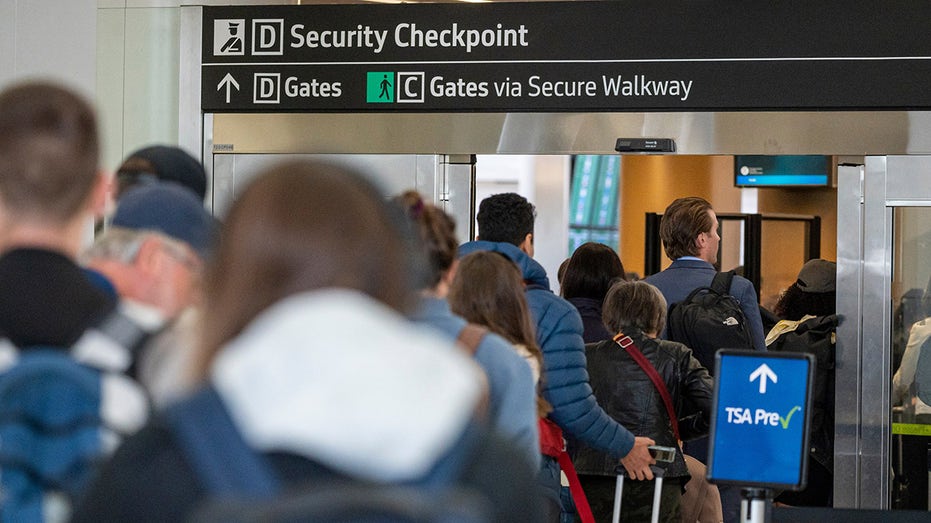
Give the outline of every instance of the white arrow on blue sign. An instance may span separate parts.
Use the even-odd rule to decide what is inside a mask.
[[[766,392],[767,379],[771,380],[774,384],[778,382],[778,376],[764,363],[749,375],[749,381],[752,382],[759,378],[760,381],[759,386],[759,392],[764,395]]]

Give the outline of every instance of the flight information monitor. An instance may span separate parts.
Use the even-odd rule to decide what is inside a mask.
[[[740,187],[831,187],[834,183],[834,162],[832,156],[812,155],[738,155],[734,157],[735,181],[735,186]]]

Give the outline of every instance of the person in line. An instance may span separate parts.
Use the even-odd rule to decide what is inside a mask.
[[[527,362],[532,371],[535,388],[540,392],[543,363],[543,356],[537,344],[532,320],[524,292],[524,285],[518,269],[510,260],[498,254],[485,251],[477,251],[459,260],[458,267],[448,295],[451,310],[468,321],[485,327],[508,341],[516,352]],[[553,409],[538,392],[536,396],[536,413],[538,418],[544,418]]]
[[[661,394],[638,363],[623,347],[625,335],[656,370],[668,392],[674,407],[682,437],[705,435],[709,429],[712,406],[713,382],[709,373],[683,344],[657,338],[665,324],[667,304],[657,288],[642,281],[633,282],[619,281],[611,287],[605,299],[603,317],[604,325],[618,337],[587,346],[588,369],[593,390],[600,403],[613,418],[637,434],[652,437],[658,445],[676,448],[672,463],[660,464],[665,467],[660,506],[659,521],[679,523],[682,488],[689,478],[689,472]],[[609,521],[612,516],[616,476],[614,458],[597,450],[582,446],[573,458],[597,522]],[[647,481],[629,481],[624,484],[621,521],[630,522],[650,521],[654,487],[654,483]],[[694,412],[685,413],[685,405],[690,405]]]
[[[796,281],[783,291],[773,311],[778,317],[784,327],[769,332],[767,336],[767,346],[772,338],[792,327],[792,322],[802,321],[807,316],[824,316],[836,313],[836,262],[821,259],[813,259],[805,262],[799,272]]]
[[[901,422],[918,425],[931,426],[931,278],[916,307],[921,318],[907,327],[907,338],[899,367],[894,373],[892,382],[891,401],[895,411],[901,410]],[[928,477],[926,464],[927,436],[904,434],[893,439],[893,451],[899,449],[900,458],[894,463],[895,487],[899,489],[900,504],[902,508],[926,510],[928,505]]]
[[[561,285],[562,296],[572,304],[579,312],[583,322],[583,338],[586,344],[610,339],[613,335],[606,330],[602,320],[602,304],[609,288],[615,281],[626,280],[626,273],[618,254],[609,246],[593,242],[587,242],[578,247],[570,258]]]
[[[28,358],[47,371],[43,379],[12,383],[4,380],[2,410],[4,469],[0,475],[3,493],[2,508],[5,518],[40,517],[47,521],[57,521],[67,514],[73,497],[81,493],[97,462],[110,452],[122,435],[136,431],[148,417],[148,406],[141,388],[122,374],[130,349],[112,338],[104,344],[106,355],[117,354],[117,360],[97,361],[95,351],[81,353],[81,363],[100,371],[88,379],[87,367],[77,364],[76,345],[84,340],[83,349],[101,349],[84,334],[96,329],[94,340],[101,341],[101,326],[117,309],[117,298],[92,283],[75,260],[95,219],[103,215],[110,179],[100,170],[97,120],[91,105],[73,91],[55,84],[36,81],[12,85],[0,93],[0,301],[0,338],[4,338],[1,375],[5,378],[24,369],[15,364]],[[94,425],[60,427],[60,420],[78,411],[84,413],[93,408],[99,414]],[[53,402],[46,400],[66,387],[69,393]],[[9,457],[19,448],[31,449],[27,456]],[[51,351],[55,351],[55,373],[49,361]],[[29,395],[31,401],[21,402],[22,395]],[[96,379],[93,386],[82,386]]]
[[[342,480],[381,485],[413,484],[458,452],[469,452],[457,477],[445,478],[487,499],[495,521],[538,522],[531,468],[509,443],[482,429],[476,418],[486,393],[481,369],[446,340],[417,329],[403,315],[415,301],[414,278],[401,216],[364,177],[337,166],[292,160],[261,173],[240,192],[225,218],[220,240],[206,274],[202,339],[196,364],[205,388],[169,408],[118,449],[77,509],[73,521],[182,521],[197,517],[196,508],[212,500],[223,505],[243,498],[234,492],[219,497],[192,456],[200,455],[178,434],[210,434],[215,424],[199,416],[180,426],[174,420],[188,408],[206,403],[221,407],[218,416],[228,420],[250,451],[288,491],[301,490],[309,495]],[[481,439],[468,447],[458,446],[469,427],[478,429]],[[213,472],[230,473],[241,461],[221,458]],[[260,501],[246,498],[240,507],[250,510]]]
[[[715,274],[720,241],[718,220],[710,203],[698,196],[675,199],[664,211],[660,225],[660,235],[666,255],[673,261],[667,268],[658,273],[648,276],[643,280],[658,288],[669,306],[682,301],[696,288],[710,286]],[[730,292],[739,302],[749,325],[754,348],[758,350],[765,350],[765,339],[756,291],[750,281],[736,274],[731,285]]]
[[[921,356],[931,358],[930,346],[926,346],[926,342],[931,338],[931,278],[920,300],[919,307],[922,318],[908,327],[908,334],[906,347],[903,353],[901,364],[893,375],[892,396],[892,404],[904,406],[905,422],[914,422],[919,415],[924,423],[931,423],[931,402],[925,403],[917,393],[931,391],[931,381],[925,381],[931,377],[919,374],[918,363]]]
[[[658,288],[669,306],[682,301],[695,289],[710,286],[717,271],[716,266],[720,239],[716,214],[709,202],[699,197],[686,197],[674,200],[664,211],[660,225],[660,235],[665,253],[672,261],[669,267],[658,273],[648,276],[643,280]],[[729,293],[737,299],[748,323],[753,347],[761,351],[765,350],[765,335],[756,292],[751,282],[741,276],[734,275]],[[725,523],[735,523],[739,517],[740,501],[739,489],[731,487],[720,487]],[[707,465],[707,438],[702,438],[686,443],[685,452]],[[667,338],[665,330],[659,337]]]
[[[206,196],[207,179],[205,170],[202,163],[179,147],[167,145],[151,145],[139,149],[129,154],[115,172],[116,183],[113,191],[114,199],[118,201],[127,190],[136,186],[154,182],[163,181],[177,183],[189,190],[203,203]]]
[[[108,229],[95,240],[81,255],[82,262],[89,268],[100,272],[112,282],[121,297],[157,308],[165,320],[173,319],[186,308],[199,303],[199,277],[212,240],[213,218],[191,192],[174,183],[155,183],[131,189],[121,201]]]
[[[820,259],[811,259],[803,265],[795,282],[784,290],[773,311],[781,318],[766,336],[768,350],[812,353],[816,359],[816,372],[812,392],[812,411],[809,432],[810,458],[808,462],[806,488],[800,491],[786,491],[777,496],[776,501],[790,505],[832,507],[833,494],[835,395],[835,382],[834,367],[835,363],[836,295],[836,262]]]
[[[95,273],[118,293],[127,314],[141,324],[150,325],[150,331],[160,331],[136,352],[131,373],[145,386],[155,406],[164,406],[192,386],[192,377],[187,370],[193,350],[196,327],[200,313],[202,268],[209,256],[215,230],[215,220],[191,191],[173,182],[153,182],[131,188],[123,196],[109,226],[81,256],[82,262],[88,272]]]
[[[11,87],[0,95],[0,259],[0,334],[19,346],[41,345],[70,346],[90,326],[115,308],[115,300],[89,282],[75,262],[89,221],[102,214],[106,199],[107,179],[99,168],[99,151],[96,118],[90,105],[71,91],[53,84],[27,83]]]
[[[514,193],[503,193],[490,196],[481,202],[477,216],[478,239],[460,246],[460,255],[464,256],[477,251],[490,251],[502,254],[516,263],[526,284],[526,296],[535,324],[537,342],[543,352],[544,398],[553,408],[548,418],[567,435],[613,456],[635,477],[652,479],[651,465],[655,463],[647,448],[654,443],[650,438],[634,436],[631,432],[608,416],[598,404],[588,381],[585,359],[582,322],[577,310],[569,303],[552,292],[544,268],[532,258],[535,214],[534,206],[523,197]],[[558,507],[564,515],[572,508],[567,492],[561,488],[561,470],[556,458],[544,457],[539,479],[546,490],[553,510]],[[547,520],[554,520],[562,516],[551,513]]]
[[[80,261],[87,269],[97,272],[112,286],[131,316],[156,329],[172,319],[193,302],[194,281],[199,271],[199,265],[196,255],[187,245],[164,234],[153,231],[139,231],[111,226],[106,232],[96,238],[93,244],[80,253]]]
[[[468,321],[450,310],[447,297],[456,272],[458,244],[455,234],[455,221],[440,208],[426,202],[417,191],[407,191],[392,200],[410,219],[423,251],[422,255],[426,267],[419,305],[411,316],[415,322],[439,331],[451,340],[457,339]],[[539,440],[535,410],[535,389],[530,367],[493,328],[491,334],[484,335],[475,348],[474,358],[484,371],[489,381],[489,418],[493,427],[523,450],[526,457],[535,468],[539,466]]]

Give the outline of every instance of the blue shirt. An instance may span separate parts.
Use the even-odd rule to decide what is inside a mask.
[[[475,361],[481,366],[488,378],[490,396],[489,400],[490,419],[497,432],[525,450],[530,463],[538,468],[540,464],[540,454],[536,407],[536,390],[532,373],[529,365],[504,338],[490,332],[482,338],[475,356]],[[452,313],[446,300],[430,297],[423,297],[417,311],[411,316],[415,322],[432,328],[453,341],[457,338],[462,328],[467,324],[466,320]]]

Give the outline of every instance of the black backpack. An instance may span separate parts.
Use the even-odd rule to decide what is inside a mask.
[[[812,413],[810,429],[810,443],[812,456],[829,470],[833,470],[834,408],[835,402],[835,347],[834,334],[840,318],[835,314],[811,318],[799,323],[794,330],[784,332],[767,346],[770,351],[814,354],[816,362],[815,375],[812,393]]]
[[[713,374],[715,352],[720,348],[754,350],[752,338],[746,318],[737,299],[730,295],[729,291],[734,275],[733,271],[717,273],[709,287],[700,287],[691,292],[683,301],[672,304],[669,311],[667,323],[667,335],[668,339],[682,343],[692,349],[696,358]]]

